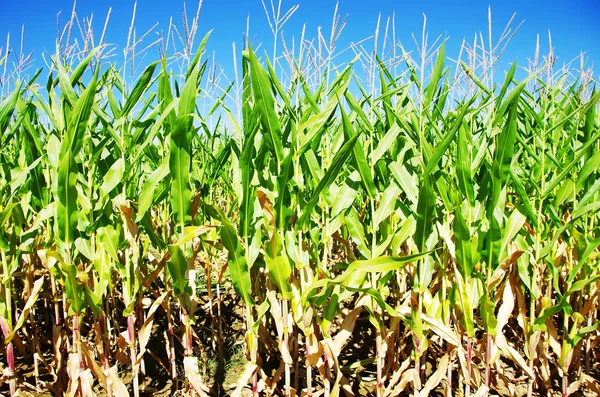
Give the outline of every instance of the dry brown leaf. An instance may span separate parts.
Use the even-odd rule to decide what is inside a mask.
[[[279,340],[278,343],[278,347],[280,352],[282,356],[283,363],[290,365],[290,366],[294,364],[294,360],[291,355],[290,352],[288,344],[281,340]]]
[[[78,353],[70,353],[68,359],[67,370],[69,377],[69,382],[66,393],[66,397],[74,397],[76,394],[79,387],[79,383],[80,361]]]
[[[597,380],[590,376],[586,374],[584,374],[584,382],[588,389],[600,396],[600,385],[599,385]]]
[[[44,281],[44,277],[40,277],[39,279],[35,281],[33,287],[24,307],[15,323],[15,325],[11,332],[5,339],[5,343],[9,342],[14,338],[15,334],[21,327],[24,323],[25,319],[29,314],[29,312],[36,302],[40,290],[42,286]],[[5,325],[3,323],[2,329],[4,334]]]
[[[557,356],[561,358],[562,352],[562,348],[556,327],[554,325],[552,317],[549,317],[546,322],[547,334],[549,338],[548,343]]]
[[[317,366],[317,363],[323,354],[323,347],[318,341],[314,333],[311,333],[306,336],[306,346],[307,360],[311,366]]]
[[[94,354],[86,344],[82,342],[81,346],[82,358],[84,362],[85,368],[87,368],[91,371],[102,386],[106,388],[106,378],[103,370],[94,359]]]
[[[80,382],[82,395],[84,397],[95,397],[96,395],[93,391],[92,385],[93,383],[92,375],[90,369],[86,369],[86,370],[80,372],[79,375]]]
[[[408,369],[412,362],[413,361],[409,358],[404,360],[401,365],[399,369],[395,371],[393,375],[388,383],[388,385],[384,391],[384,396],[397,396],[393,392],[394,387],[400,380],[405,371]]]
[[[545,354],[541,354],[540,353],[539,358],[541,365],[539,366],[540,374],[541,377],[546,389],[550,389],[551,387],[551,374],[550,367],[548,359],[548,356]]]
[[[242,392],[243,390],[249,382],[253,374],[257,368],[256,364],[250,362],[246,364],[246,368],[243,374],[239,378],[236,389],[231,395],[231,397],[242,397]]]
[[[511,316],[514,306],[515,301],[512,289],[510,283],[504,283],[502,303],[498,312],[497,319],[497,326],[496,330],[498,335],[502,334],[502,331],[508,322]]]
[[[444,324],[439,320],[428,316],[424,314],[421,314],[422,321],[427,324],[430,329],[436,334],[450,344],[454,346],[458,346],[460,342],[458,336],[451,328]]]
[[[168,292],[164,292],[163,294],[156,299],[148,311],[146,315],[146,319],[140,328],[138,332],[139,349],[140,349],[136,359],[136,365],[139,365],[146,351],[146,347],[148,342],[151,335],[152,328],[154,317],[156,311],[168,294]]]
[[[256,192],[260,205],[267,220],[272,229],[276,229],[276,221],[275,217],[272,203],[268,197],[267,197],[266,193],[259,189],[257,189]]]
[[[130,205],[129,200],[119,205],[126,221],[127,226],[126,230],[130,233],[125,233],[132,247],[137,247],[137,243],[135,240],[137,236],[138,232],[138,228],[136,224],[133,219],[133,209]]]
[[[315,391],[314,390],[311,394],[312,397],[319,397],[324,394],[324,390],[322,388],[321,390]],[[303,389],[301,392],[300,396],[303,397],[308,397],[308,393],[306,389]]]
[[[416,378],[418,378],[416,371],[414,368],[412,368],[406,371],[405,371],[398,385],[394,389],[391,395],[398,396],[401,392],[405,390],[406,386],[410,383],[414,383]]]
[[[116,365],[104,372],[108,383],[109,384],[114,397],[129,397],[129,393],[126,386],[121,380],[118,375],[118,370]]]
[[[280,362],[278,367],[276,371],[269,376],[265,376],[264,381],[265,383],[264,390],[268,395],[272,395],[277,387],[280,380],[281,380],[285,370],[285,366],[284,362]]]
[[[586,302],[583,307],[580,311],[580,314],[584,316],[585,318],[590,313],[598,308],[598,300],[599,295],[596,290],[595,284],[592,284],[592,289],[589,294],[590,298]]]
[[[280,338],[282,336],[284,328],[283,325],[283,317],[281,309],[281,302],[277,298],[277,294],[275,290],[269,290],[267,293],[267,297],[269,301],[270,305],[269,309],[273,317],[277,330],[277,334]]]
[[[498,347],[502,349],[505,354],[509,354],[507,350],[502,348],[506,345],[506,340],[503,331],[504,328],[508,322],[514,309],[514,298],[511,286],[509,282],[505,282],[503,289],[502,303],[500,306],[497,317],[497,322],[495,344],[492,344],[490,351],[491,353],[491,363],[493,363],[499,358],[499,354],[497,352]]]
[[[436,371],[429,377],[420,393],[421,395],[426,396],[434,389],[438,386],[442,379],[445,377],[447,368],[449,363],[449,358],[447,353],[439,360]]]
[[[512,359],[515,363],[525,371],[530,378],[535,378],[534,372],[531,367],[527,364],[525,360],[516,349],[509,345],[503,335],[498,335],[496,339],[496,343],[498,346],[507,357]]]
[[[503,260],[493,273],[491,278],[487,282],[489,291],[495,289],[501,282],[506,274],[508,270],[511,266],[524,252],[523,250],[516,250]]]
[[[352,392],[352,387],[348,380],[344,375],[340,373],[340,379],[339,384],[340,382],[341,389],[344,393],[346,397],[354,397],[355,395],[353,391]]]
[[[488,395],[489,393],[489,387],[483,385],[481,386],[480,386],[476,393],[472,396],[475,397],[484,397]]]
[[[573,382],[568,386],[567,395],[571,395],[580,389],[582,384],[583,383],[585,378],[584,377],[583,373],[582,373],[577,380]]]
[[[201,375],[198,370],[198,358],[189,356],[184,358],[183,360],[186,379],[190,382],[197,393],[202,397],[208,397],[209,389],[204,383]]]
[[[355,308],[349,313],[345,316],[339,331],[336,335],[333,340],[332,346],[333,346],[335,355],[338,356],[343,348],[347,343],[349,338],[352,336],[356,321],[358,317],[362,311],[362,307],[360,306]]]

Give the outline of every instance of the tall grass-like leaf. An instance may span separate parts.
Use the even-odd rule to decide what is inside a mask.
[[[468,127],[465,122],[458,128],[457,153],[456,174],[458,178],[458,185],[461,192],[471,206],[475,205],[474,182],[472,178],[471,162],[466,131]]]
[[[284,299],[291,299],[292,295],[292,292],[289,279],[292,271],[292,266],[288,259],[283,246],[283,239],[280,235],[279,231],[275,231],[271,237],[271,241],[266,244],[265,260],[269,274],[269,278],[276,285]]]
[[[452,125],[448,130],[440,142],[437,144],[435,149],[429,158],[426,158],[426,173],[432,173],[437,167],[439,162],[448,148],[454,140],[457,132],[458,132],[462,124],[464,118],[470,109],[470,105],[478,98],[475,96],[461,106],[461,109]]]
[[[581,159],[587,152],[600,138],[600,133],[597,133],[590,138],[585,144],[578,149],[574,156],[574,159],[563,168],[561,172],[556,175],[551,182],[542,193],[541,198],[546,198],[560,183],[564,181],[565,177],[575,169]],[[582,186],[581,182],[579,186]],[[591,166],[591,162],[589,166]]]
[[[438,88],[439,81],[443,75],[444,64],[445,60],[445,41],[440,47],[439,51],[432,73],[429,83],[425,91],[425,98],[423,106],[426,110],[430,105],[433,99],[434,95]]]
[[[362,145],[355,145],[353,148],[353,160],[356,167],[360,174],[362,182],[370,199],[376,199],[376,190],[370,167],[366,159]],[[344,135],[347,140],[358,139],[359,135],[355,133],[355,131],[350,121],[343,108],[339,108],[342,116],[342,124]]]
[[[416,245],[420,252],[424,252],[426,247],[426,241],[433,229],[433,221],[435,214],[435,202],[436,202],[432,184],[431,177],[426,171],[422,176],[420,183],[416,216],[417,220],[416,230],[414,239]]]
[[[466,281],[471,277],[473,270],[473,252],[476,247],[473,247],[469,226],[466,221],[460,208],[459,207],[455,213],[455,217],[453,223],[453,227],[455,235],[456,253],[457,262],[460,264],[461,273]]]
[[[371,273],[386,273],[390,271],[398,270],[403,266],[409,263],[417,261],[424,258],[430,254],[430,252],[425,252],[417,254],[401,257],[396,257],[384,256],[371,259],[353,261],[342,274],[335,278],[335,282],[343,283],[347,280],[353,278],[356,273],[362,274]]]
[[[221,231],[221,235],[224,247],[228,250],[229,264],[229,268],[234,288],[236,292],[244,301],[246,305],[253,305],[254,301],[251,290],[251,279],[249,270],[242,246],[239,242],[237,234],[234,228],[225,215],[221,213],[221,220],[223,224]]]
[[[496,106],[500,106],[501,103],[505,95],[510,84],[513,80],[517,65],[515,61],[507,73],[505,80],[496,99]]]
[[[139,222],[144,216],[153,203],[155,191],[158,185],[169,173],[169,157],[165,157],[165,158],[156,170],[153,171],[143,184],[138,200],[138,206],[136,218],[136,222]]]
[[[505,186],[510,173],[510,168],[515,144],[517,107],[518,103],[515,101],[510,108],[507,120],[504,128],[497,138],[496,148],[490,174],[490,187],[487,208],[487,215],[489,223],[489,229],[487,234],[488,264],[489,269],[494,269],[498,265],[499,257],[499,245],[501,237],[503,217],[504,217],[505,204],[502,192],[505,191]]]
[[[124,163],[123,158],[118,158],[113,164],[106,174],[102,184],[100,187],[100,193],[102,197],[107,196],[120,182],[121,184],[124,168]]]
[[[165,58],[162,61],[161,73],[158,79],[159,80],[158,89],[158,98],[160,105],[162,117],[166,117],[166,121],[165,128],[168,134],[175,127],[176,119],[175,110],[167,110],[167,108],[174,100],[169,79],[169,76],[167,72],[167,62]]]
[[[166,263],[172,280],[173,290],[176,297],[189,297],[192,293],[192,291],[187,278],[187,272],[188,268],[187,261],[180,246],[173,245],[169,246],[170,260]]]
[[[205,35],[201,41],[196,52],[194,57],[188,66],[188,69],[186,73],[186,80],[190,78],[191,74],[195,71],[198,64],[204,52],[205,47],[212,32],[210,29]]]
[[[435,211],[436,198],[434,193],[430,175],[426,171],[421,178],[419,190],[419,195],[417,207],[417,211],[415,215],[417,221],[414,239],[416,245],[419,252],[425,252],[427,247],[426,242],[433,230]],[[426,287],[427,280],[430,280],[431,274],[429,274],[429,268],[423,260],[419,262],[418,278],[416,285],[420,292],[422,293]]]
[[[155,63],[150,64],[142,74],[128,97],[120,113],[120,117],[127,117],[142,96],[150,86],[152,81],[152,78],[158,62],[153,62]]]
[[[10,123],[11,117],[16,107],[17,100],[18,100],[21,94],[21,89],[19,84],[12,93],[5,99],[4,99],[0,105],[0,131],[4,136],[4,134]]]
[[[338,176],[357,140],[358,135],[356,135],[348,140],[343,145],[333,158],[330,166],[325,174],[315,189],[312,197],[306,205],[302,207],[302,214],[296,223],[298,229],[303,228],[305,224],[319,200],[320,193],[327,187],[333,183]]]
[[[268,74],[259,62],[256,56],[252,50],[248,48],[248,56],[250,64],[250,73],[252,80],[252,90],[255,100],[255,105],[260,115],[261,124],[271,142],[274,152],[275,159],[279,163],[283,162],[284,154],[282,140],[282,130],[278,116],[275,110],[275,104]]]
[[[190,177],[193,128],[193,118],[191,115],[195,109],[198,86],[199,70],[195,68],[186,81],[179,101],[178,116],[175,123],[175,127],[171,133],[169,168],[172,183],[171,190],[171,203],[175,217],[180,228],[183,232],[183,227],[189,223],[191,219],[191,186]]]
[[[529,222],[537,228],[538,226],[538,218],[536,212],[532,206],[530,201],[530,197],[525,190],[525,189],[520,177],[516,174],[512,167],[509,171],[514,188],[521,201],[525,213],[528,217]]]
[[[91,82],[82,95],[77,101],[69,122],[66,133],[62,140],[60,152],[60,160],[58,170],[58,180],[57,191],[58,201],[57,210],[58,232],[60,240],[68,245],[74,241],[74,234],[78,221],[77,191],[76,186],[78,173],[75,158],[83,143],[83,135],[87,128],[96,92],[97,74],[98,68]]]

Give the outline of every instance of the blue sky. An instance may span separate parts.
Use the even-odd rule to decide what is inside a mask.
[[[513,13],[517,13],[513,27],[526,20],[503,56],[502,70],[515,59],[521,65],[526,65],[527,57],[533,57],[537,33],[541,35],[542,53],[548,53],[547,31],[551,30],[555,52],[559,57],[558,64],[570,60],[584,50],[590,62],[594,62],[597,77],[600,61],[600,5],[597,0],[495,1],[414,1],[372,0],[367,2],[355,0],[339,0],[339,11],[342,16],[348,14],[347,26],[341,37],[338,48],[372,34],[380,12],[383,19],[396,11],[396,36],[407,48],[414,49],[411,33],[420,36],[424,12],[426,15],[430,41],[438,35],[450,36],[446,51],[450,56],[456,54],[464,36],[471,43],[475,32],[482,31],[487,41],[487,5],[492,7],[494,38],[495,42]],[[43,66],[40,54],[44,51],[53,51],[56,34],[56,14],[62,10],[60,18],[63,25],[68,20],[72,7],[72,0],[41,1],[37,0],[0,0],[0,47],[5,47],[6,35],[10,31],[13,47],[17,50],[22,25],[25,25],[25,52],[34,51],[35,64]],[[251,19],[251,33],[270,50],[272,38],[260,0],[204,0],[200,16],[199,39],[207,30],[214,29],[209,48],[215,50],[220,63],[228,70],[232,61],[231,44],[235,40],[240,48],[248,14]],[[100,35],[108,9],[112,9],[106,40],[121,46],[125,43],[133,9],[133,0],[78,0],[77,12],[80,17],[93,15],[93,23],[96,35]],[[336,0],[283,0],[284,10],[298,3],[299,9],[283,29],[286,37],[299,36],[303,25],[307,23],[307,37],[315,37],[318,25],[329,32]],[[138,0],[136,22],[138,35],[150,28],[156,21],[160,24],[155,30],[167,29],[170,15],[180,27],[184,1]],[[192,16],[195,12],[197,1],[187,2],[188,15]],[[154,52],[149,56],[156,57],[158,53]]]

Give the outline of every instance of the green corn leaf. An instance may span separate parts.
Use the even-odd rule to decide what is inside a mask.
[[[92,60],[97,53],[102,47],[94,47],[89,53],[86,57],[75,69],[72,74],[70,79],[70,83],[71,87],[74,87],[81,82],[81,78]]]
[[[357,140],[358,136],[357,135],[346,141],[333,158],[330,166],[314,191],[311,199],[302,209],[302,214],[297,221],[296,225],[298,229],[302,229],[319,200],[320,193],[326,188],[330,186],[338,176]]]
[[[124,169],[124,161],[122,157],[116,160],[105,175],[102,185],[100,187],[100,193],[101,197],[106,197],[122,180]]]
[[[512,104],[517,102],[521,94],[525,88],[530,79],[537,75],[536,73],[532,73],[516,86],[508,95],[502,104],[498,107],[498,111],[496,112],[496,116],[494,120],[494,125],[497,125],[505,115],[507,111],[510,112],[509,108]]]
[[[515,172],[514,168],[512,166],[509,171],[513,185],[518,196],[521,201],[521,205],[522,205],[525,212],[528,217],[528,221],[537,229],[538,218],[535,211],[531,205],[530,198],[527,193],[519,176]]]
[[[154,62],[148,66],[139,78],[120,112],[120,117],[127,117],[141,98],[143,94],[147,91],[151,84],[153,75],[156,68],[158,62]]]
[[[77,199],[78,195],[76,187],[78,175],[77,166],[75,161],[75,157],[82,144],[83,139],[83,135],[87,128],[95,95],[97,70],[94,76],[88,87],[77,101],[72,117],[69,123],[67,131],[61,143],[60,156],[58,171],[58,179],[57,192],[58,200],[57,211],[58,231],[59,239],[68,245],[74,241],[74,234],[78,223],[79,211],[77,204]]]
[[[488,243],[488,265],[494,267],[498,264],[499,247],[502,232],[501,225],[503,218],[505,203],[502,194],[505,190],[506,183],[510,174],[510,167],[512,162],[516,139],[517,123],[518,97],[516,101],[511,104],[505,126],[498,137],[492,165],[491,180],[491,190],[488,203],[488,217],[490,224],[490,228],[487,235]]]
[[[411,175],[404,165],[400,165],[397,161],[393,161],[389,164],[389,168],[395,181],[402,189],[407,196],[411,203],[416,205],[418,202],[418,197],[419,193],[418,186],[418,181],[416,176]]]
[[[471,155],[470,157],[467,138],[466,123],[463,123],[459,128],[458,132],[457,153],[456,174],[458,178],[458,184],[461,192],[471,206],[475,206],[474,182],[472,178],[471,164]]]
[[[181,247],[193,239],[209,232],[215,228],[214,226],[201,225],[203,226],[189,226],[185,227],[182,234],[177,242],[173,245]]]
[[[386,133],[378,144],[376,149],[371,155],[371,160],[372,164],[377,163],[383,156],[386,152],[392,148],[393,144],[396,140],[401,131],[400,127],[394,123],[390,129]]]
[[[460,208],[455,211],[455,217],[453,223],[453,227],[455,236],[456,254],[457,261],[460,266],[462,276],[466,279],[470,278],[473,271],[473,251],[471,234],[467,223]]]
[[[468,65],[466,65],[463,61],[459,61],[462,69],[469,78],[484,92],[490,96],[492,95],[492,93],[475,75]]]
[[[417,221],[416,230],[414,238],[417,249],[422,252],[426,250],[426,242],[433,229],[436,199],[434,193],[430,175],[426,171],[422,177],[420,182],[419,193],[416,216]]]
[[[600,152],[596,152],[590,157],[589,157],[579,172],[577,178],[576,187],[576,191],[581,191],[587,185],[586,183],[590,175],[596,171],[600,165]]]
[[[362,145],[353,145],[353,151],[354,155],[353,159],[356,167],[360,174],[362,182],[370,199],[376,199],[376,191],[370,167],[366,159]],[[340,110],[342,117],[344,135],[348,141],[357,139],[359,135],[355,133],[354,129],[344,110],[340,106]]]
[[[415,262],[429,255],[432,252],[427,252],[423,253],[400,257],[396,257],[384,256],[371,259],[353,261],[348,267],[340,276],[336,277],[335,281],[342,283],[352,277],[354,273],[385,273],[392,271],[400,270],[403,266],[409,263]]]
[[[199,45],[194,57],[190,63],[187,70],[185,79],[188,80],[192,74],[195,70],[201,58],[204,53],[205,48],[211,33],[213,32],[211,28],[205,35]]]
[[[191,185],[190,178],[192,145],[193,123],[193,118],[191,115],[195,109],[197,93],[198,70],[195,69],[186,81],[180,97],[178,115],[173,131],[171,132],[170,147],[169,169],[171,177],[171,204],[177,223],[181,232],[191,219]]]
[[[357,246],[359,251],[363,257],[368,258],[371,256],[371,252],[366,243],[365,233],[364,228],[364,224],[360,220],[358,214],[355,209],[351,207],[345,215],[345,223],[349,233],[353,241]]]
[[[98,248],[107,253],[112,260],[116,263],[120,262],[119,261],[118,250],[119,252],[119,236],[117,232],[112,225],[108,225],[97,229],[97,234],[98,240],[97,244]]]
[[[425,98],[423,106],[426,109],[428,109],[433,99],[434,93],[437,91],[439,82],[443,74],[444,65],[445,59],[445,41],[441,46],[439,50],[438,54],[432,73],[429,83],[425,91]]]
[[[180,297],[185,296],[189,297],[192,293],[192,291],[187,278],[188,264],[181,247],[172,245],[169,248],[170,258],[167,264],[169,274],[172,280],[173,290],[175,296]]]
[[[426,171],[428,173],[432,173],[437,167],[439,162],[454,139],[458,130],[462,124],[464,118],[470,109],[471,104],[478,98],[475,96],[462,105],[461,109],[454,122],[444,136],[441,142],[437,145],[435,150],[427,160]]]
[[[16,107],[17,100],[19,99],[21,92],[20,85],[18,85],[10,95],[5,99],[4,99],[0,105],[0,131],[4,136],[4,134],[8,127],[13,113]]]
[[[284,299],[291,299],[292,295],[290,280],[292,270],[292,266],[288,259],[283,246],[283,239],[277,230],[272,236],[270,240],[266,245],[265,254],[265,260],[269,274],[269,278],[276,285]]]
[[[275,104],[270,84],[269,77],[266,71],[259,62],[255,54],[249,48],[248,55],[250,66],[250,71],[252,79],[252,90],[255,100],[255,106],[260,116],[261,124],[266,132],[274,151],[274,156],[277,162],[281,163],[284,157],[282,139],[282,131],[278,116],[275,110]]]
[[[500,106],[510,84],[513,80],[517,65],[516,62],[514,62],[508,72],[506,76],[505,80],[496,100],[496,106]]]
[[[154,197],[156,189],[159,184],[169,173],[169,157],[165,157],[159,167],[153,171],[143,184],[138,200],[138,206],[136,218],[136,222],[140,221],[151,207],[154,201]]]
[[[381,223],[386,219],[394,212],[397,198],[401,191],[396,185],[393,181],[386,189],[383,193],[378,206],[373,216],[373,225],[374,231],[378,230]]]
[[[223,244],[228,251],[229,265],[229,269],[235,291],[243,300],[246,305],[254,305],[254,300],[252,296],[251,285],[251,278],[247,262],[244,253],[243,248],[239,241],[239,238],[233,226],[224,214],[220,210],[215,208],[223,225],[221,229],[221,236]]]
[[[573,161],[566,165],[563,169],[552,181],[546,188],[546,190],[542,193],[541,198],[543,199],[547,197],[557,186],[563,182],[566,176],[569,175],[578,164],[582,157],[586,154],[588,149],[592,147],[600,138],[600,133],[597,133],[588,141],[582,146],[578,150],[575,154]]]

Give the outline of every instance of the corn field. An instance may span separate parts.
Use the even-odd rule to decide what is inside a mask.
[[[308,45],[267,56],[249,44],[234,52],[236,79],[216,90],[206,36],[178,73],[167,55],[148,65],[131,82],[117,63],[102,57],[103,46],[88,47],[83,57],[67,58],[57,49],[48,69],[16,82],[0,101],[0,250],[2,269],[0,320],[4,341],[1,353],[3,393],[12,395],[137,396],[157,392],[205,396],[378,396],[598,395],[600,376],[599,317],[600,97],[589,74],[555,66],[552,54],[517,79],[518,65],[494,76],[492,47],[473,46],[466,62],[448,60],[445,43],[419,49],[416,60],[403,48],[392,58],[355,47],[355,59],[338,68],[327,52]]]

